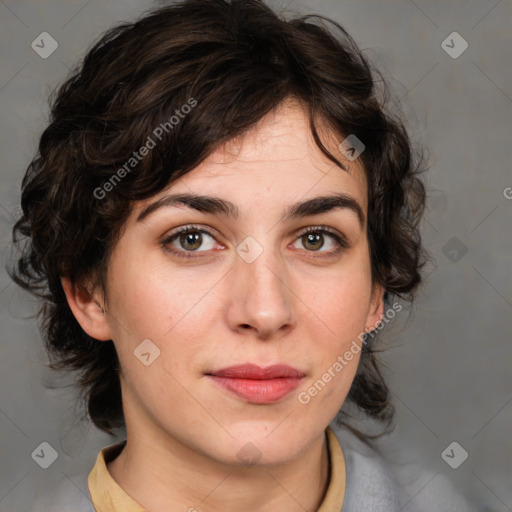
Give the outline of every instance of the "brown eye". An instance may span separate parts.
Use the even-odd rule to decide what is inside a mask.
[[[305,248],[309,250],[317,251],[317,250],[321,249],[324,244],[324,238],[322,234],[316,233],[308,233],[302,236],[302,242]]]
[[[336,255],[350,246],[343,235],[332,231],[332,228],[319,226],[317,227],[310,227],[298,235],[295,244],[299,243],[300,245],[299,249],[304,249],[310,253],[319,253],[320,256],[325,256],[327,257]]]
[[[200,248],[203,242],[202,233],[198,232],[189,232],[187,233],[183,233],[179,235],[179,241],[182,248],[186,250],[194,251]]]
[[[209,232],[204,229],[195,228],[191,226],[187,226],[177,231],[162,241],[162,245],[169,251],[176,255],[185,257],[189,256],[193,253],[203,253],[209,251],[217,246],[216,239]]]

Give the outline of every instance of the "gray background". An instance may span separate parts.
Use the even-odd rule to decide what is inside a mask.
[[[512,159],[511,122],[512,103],[511,42],[512,1],[357,0],[312,0],[269,3],[292,11],[321,13],[340,21],[389,80],[393,92],[402,102],[412,139],[429,148],[430,168],[427,178],[430,200],[423,228],[424,241],[437,262],[429,267],[427,281],[410,318],[403,312],[386,329],[388,375],[398,413],[395,431],[388,442],[438,474],[447,474],[457,488],[469,498],[477,510],[512,511],[512,469],[511,424],[512,409],[511,342],[512,290],[510,277],[512,200],[510,163]],[[47,388],[59,383],[45,367],[36,320],[25,319],[37,309],[34,300],[13,285],[3,268],[0,277],[1,325],[0,390],[0,511],[27,510],[35,494],[63,478],[73,486],[73,473],[90,468],[100,448],[116,440],[75,419],[74,395],[70,387]],[[0,116],[3,124],[0,140],[0,229],[2,268],[9,255],[10,228],[17,210],[21,178],[34,152],[48,115],[47,96],[99,35],[116,22],[130,20],[157,3],[142,1],[0,0]],[[31,42],[43,31],[48,31],[60,46],[47,60],[32,51]],[[53,445],[60,457],[45,471],[30,456],[43,440]],[[451,469],[440,455],[453,440],[459,443],[470,455],[458,469]],[[470,44],[467,50],[455,60],[440,45],[455,30]],[[417,492],[428,492],[429,480]]]

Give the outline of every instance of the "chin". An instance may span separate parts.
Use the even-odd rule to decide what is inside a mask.
[[[217,455],[220,462],[230,465],[242,467],[272,467],[288,463],[295,459],[307,445],[308,439],[299,439],[287,428],[277,427],[278,423],[270,425],[259,426],[253,425],[249,426],[240,424],[235,427],[226,429],[234,436],[228,443],[219,448]]]

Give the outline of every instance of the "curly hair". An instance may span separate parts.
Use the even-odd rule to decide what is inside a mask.
[[[305,107],[316,146],[337,166],[345,168],[337,156],[325,147],[318,132],[320,119],[340,141],[351,133],[366,145],[359,157],[367,177],[368,209],[367,235],[370,249],[372,280],[384,286],[387,307],[392,297],[410,302],[421,281],[421,269],[425,262],[418,226],[425,204],[425,189],[420,177],[423,156],[414,151],[402,120],[388,108],[390,93],[382,75],[370,64],[349,34],[336,22],[317,14],[286,19],[259,0],[187,0],[148,11],[135,22],[119,24],[105,32],[50,97],[51,112],[48,126],[41,135],[37,154],[29,165],[23,178],[21,200],[22,214],[13,227],[13,241],[21,253],[8,274],[18,284],[42,300],[38,318],[52,367],[79,371],[78,381],[91,421],[105,432],[124,425],[117,355],[112,341],[99,342],[85,333],[70,310],[60,279],[67,275],[74,284],[90,278],[106,298],[105,279],[109,258],[134,202],[151,197],[200,164],[209,155],[222,144],[246,132],[289,97],[298,98]],[[373,335],[364,342],[359,367],[346,400],[380,422],[392,420],[394,408],[376,356]],[[136,171],[120,167],[135,156],[133,152],[158,136],[160,142],[136,163]]]

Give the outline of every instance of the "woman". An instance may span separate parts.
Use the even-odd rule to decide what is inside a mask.
[[[44,299],[42,328],[55,367],[77,369],[91,421],[106,433],[126,426],[126,440],[102,450],[88,478],[88,495],[56,495],[51,510],[144,511],[262,511],[441,510],[463,510],[464,504],[444,480],[418,501],[372,446],[368,434],[350,425],[347,412],[350,405],[385,427],[392,421],[393,409],[374,351],[378,331],[418,288],[424,257],[417,228],[424,204],[424,188],[418,176],[421,169],[401,122],[385,110],[385,89],[377,89],[375,74],[348,34],[336,23],[314,16],[285,22],[260,1],[190,0],[153,11],[136,22],[123,24],[108,31],[59,90],[52,104],[52,117],[23,182],[22,217],[14,228],[15,238],[29,241],[13,275],[17,283]]]

